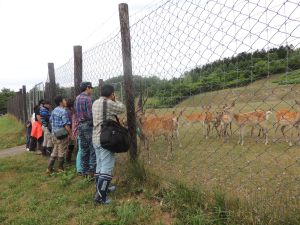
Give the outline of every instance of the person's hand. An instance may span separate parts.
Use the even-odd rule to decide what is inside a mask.
[[[112,101],[116,102],[117,98],[115,92],[112,97]]]

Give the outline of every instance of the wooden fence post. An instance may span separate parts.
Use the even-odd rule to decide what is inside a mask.
[[[98,84],[99,94],[99,98],[101,95],[101,90],[104,83],[103,79],[99,79]]]
[[[54,105],[54,100],[56,96],[57,90],[56,82],[55,80],[55,76],[54,63],[48,63],[48,67],[49,83],[49,98],[48,100],[52,103],[50,104]]]
[[[119,14],[120,26],[121,36],[122,48],[123,68],[124,78],[125,94],[125,98],[127,111],[127,115],[128,129],[132,139],[132,144],[130,150],[130,154],[131,160],[136,160],[137,156],[137,147],[136,124],[135,105],[134,96],[134,92],[133,88],[134,88],[132,77],[132,69],[131,46],[130,31],[129,22],[129,18],[128,5],[125,3],[121,3],[119,6]]]
[[[80,85],[82,82],[82,50],[82,46],[75,46],[73,47],[74,55],[74,97],[75,97],[81,93],[80,89]]]
[[[17,92],[18,100],[18,106],[17,104],[18,110],[18,117],[17,117],[19,120],[23,122],[23,103],[24,105],[23,98],[23,90],[21,89],[20,88],[18,94]]]
[[[22,98],[23,104],[23,122],[26,122],[28,118],[27,105],[26,89],[26,87],[24,84],[22,87],[22,94],[23,100]]]

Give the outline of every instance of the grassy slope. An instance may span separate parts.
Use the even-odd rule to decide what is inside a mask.
[[[24,125],[22,124],[13,117],[9,115],[5,115],[0,117],[0,149],[4,149],[24,144],[25,142],[24,129]]]
[[[42,225],[78,224],[100,224],[113,225],[166,224],[170,224],[171,219],[168,213],[163,212],[157,200],[152,199],[150,194],[146,195],[141,192],[142,189],[146,193],[152,193],[151,187],[146,185],[141,182],[137,185],[134,184],[134,180],[130,179],[130,183],[123,181],[127,177],[124,166],[122,166],[122,177],[118,173],[120,165],[117,165],[117,172],[114,180],[118,185],[118,191],[112,195],[115,204],[103,207],[104,206],[95,207],[92,202],[95,188],[94,184],[76,175],[73,167],[67,168],[67,172],[50,176],[45,175],[45,171],[47,163],[46,159],[34,154],[28,153],[22,155],[14,156],[14,158],[0,159],[0,224],[10,224]]]
[[[200,186],[206,190],[220,189],[226,192],[228,196],[238,197],[242,207],[249,205],[248,209],[244,208],[242,214],[246,217],[251,215],[250,211],[258,211],[254,217],[255,225],[259,221],[268,221],[272,224],[278,223],[287,224],[292,215],[300,213],[300,202],[299,198],[300,188],[297,179],[300,174],[299,160],[300,145],[290,147],[283,141],[280,131],[275,136],[274,117],[275,111],[282,108],[297,110],[293,107],[295,99],[300,99],[300,84],[290,85],[279,85],[273,82],[283,75],[276,75],[266,79],[259,80],[245,87],[229,89],[200,94],[187,99],[172,109],[159,109],[155,111],[161,115],[186,108],[184,114],[202,111],[200,105],[212,105],[212,112],[218,107],[235,101],[237,105],[233,108],[235,112],[245,112],[260,108],[267,110],[271,109],[273,113],[268,124],[270,145],[264,146],[262,138],[250,137],[250,129],[246,128],[245,143],[244,147],[237,144],[239,130],[233,124],[233,134],[229,139],[229,143],[225,143],[217,137],[214,131],[207,141],[203,136],[201,123],[188,125],[183,116],[180,122],[180,128],[181,140],[184,145],[181,149],[175,141],[173,157],[167,157],[167,142],[162,138],[151,141],[151,160],[152,164],[149,168],[156,171],[160,176],[171,177],[175,180],[180,180]]]

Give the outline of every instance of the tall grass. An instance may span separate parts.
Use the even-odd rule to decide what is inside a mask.
[[[14,117],[10,115],[0,116],[0,149],[4,149],[24,144],[25,142],[25,125],[24,125]]]

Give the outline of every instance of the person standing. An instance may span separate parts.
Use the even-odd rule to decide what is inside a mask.
[[[52,142],[51,129],[51,125],[49,121],[50,119],[51,114],[50,111],[51,105],[49,101],[45,100],[43,106],[40,107],[40,116],[42,124],[42,128],[44,136],[42,152],[42,155],[45,156],[50,155],[52,150],[53,145]]]
[[[95,178],[96,182],[96,192],[94,200],[95,204],[109,204],[111,201],[107,197],[107,193],[116,188],[114,187],[108,187],[112,179],[112,175],[115,163],[115,154],[109,150],[102,148],[100,142],[101,126],[103,122],[103,106],[106,101],[106,120],[117,120],[116,116],[125,112],[125,105],[117,100],[115,95],[113,86],[109,85],[104,85],[101,89],[101,97],[95,101],[92,108],[93,116],[93,143],[96,154],[97,165]]]
[[[75,104],[75,111],[77,119],[79,123],[78,128],[78,134],[80,141],[80,147],[82,156],[81,157],[82,169],[82,173],[85,177],[89,176],[93,178],[95,173],[96,165],[96,160],[95,151],[92,144],[93,121],[92,112],[92,100],[91,96],[93,92],[92,82],[84,82],[80,84],[81,94],[76,97]]]
[[[30,144],[30,151],[34,151],[37,149],[39,154],[41,153],[42,149],[43,138],[42,123],[40,113],[40,109],[43,105],[44,104],[44,100],[40,100],[37,106],[34,107],[34,121],[32,125],[31,137]]]
[[[71,125],[68,114],[65,108],[66,106],[66,100],[60,96],[57,96],[55,99],[56,108],[53,111],[50,118],[50,121],[52,129],[52,138],[54,147],[49,160],[48,165],[47,172],[48,174],[53,172],[53,169],[56,159],[58,160],[58,172],[60,172],[64,171],[64,159],[65,151],[66,153],[68,147],[69,137],[72,137],[71,129],[70,125]]]
[[[73,130],[74,125],[73,125],[74,107],[74,100],[72,99],[68,99],[67,101],[67,105],[66,109],[68,113],[69,120],[71,121],[71,125],[73,138],[70,138],[69,140],[68,149],[66,153],[66,161],[67,163],[71,163],[72,159],[72,155],[75,147],[75,143],[77,139],[74,131]],[[76,129],[75,127],[74,130]]]

